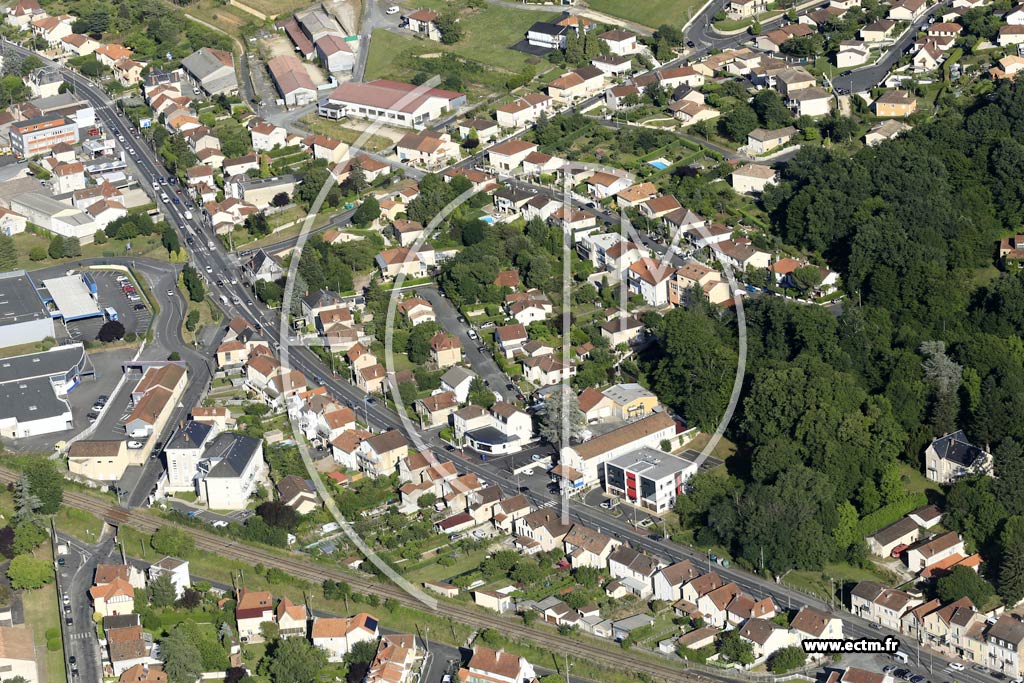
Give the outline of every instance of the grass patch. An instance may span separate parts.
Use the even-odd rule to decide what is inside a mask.
[[[61,683],[66,681],[63,646],[54,651],[47,650],[45,633],[49,629],[60,629],[60,613],[56,587],[53,583],[35,590],[25,591],[21,594],[24,607],[25,623],[33,630],[34,642],[38,660],[38,653],[45,653],[45,672],[41,671],[40,680],[46,680],[55,683]],[[49,543],[45,543],[37,553],[40,558],[53,561]]]
[[[62,505],[55,516],[55,524],[57,528],[66,533],[90,543],[96,542],[102,530],[103,523],[93,515],[76,508],[66,505]]]
[[[242,0],[240,3],[272,18],[278,16],[289,15],[298,10],[306,8],[309,4],[306,0]]]
[[[536,22],[550,21],[558,15],[489,4],[481,8],[463,12],[460,23],[465,32],[464,38],[454,45],[447,46],[440,43],[382,30],[375,31],[372,37],[366,69],[366,79],[389,77],[410,77],[414,71],[408,64],[410,57],[443,53],[450,53],[502,72],[518,73],[538,59],[510,48],[523,39],[529,27]],[[447,9],[447,3],[442,0],[423,0],[416,5],[437,10]],[[665,5],[673,4],[676,0],[654,0]]]
[[[320,117],[315,114],[309,114],[299,119],[302,126],[312,132],[328,136],[350,145],[354,143],[363,135],[362,131],[346,127],[336,121]],[[394,144],[389,138],[377,135],[370,135],[363,143],[362,148],[367,151],[379,152],[389,148]]]
[[[56,259],[46,258],[34,261],[29,258],[30,251],[36,247],[42,248],[43,252],[47,252],[50,242],[49,236],[27,232],[12,236],[18,255],[16,269],[36,270],[61,263],[69,263],[80,258],[106,258],[129,255],[134,257],[149,258],[164,261],[168,260],[167,251],[161,244],[159,235],[154,235],[130,239],[132,249],[129,253],[125,250],[125,241],[111,240],[102,245],[94,243],[83,245],[81,257]]]
[[[653,29],[663,24],[677,25],[686,23],[691,13],[696,11],[703,3],[699,0],[646,0],[640,3],[633,0],[589,0],[587,4],[592,9],[599,12],[647,26]]]
[[[735,454],[736,450],[736,445],[725,437],[722,437],[711,452],[712,456],[720,459],[725,460]],[[685,448],[701,452],[710,440],[711,435],[704,433],[699,433],[690,442],[686,444]]]
[[[863,581],[880,581],[884,583],[889,583],[897,580],[881,571],[876,571],[871,568],[858,568],[845,563],[827,564],[822,571],[799,571],[795,570],[787,573],[782,580],[784,584],[826,600],[832,596],[839,598],[840,587],[844,584],[853,584]]]
[[[455,558],[455,563],[447,567],[441,565],[436,562],[437,557],[444,554],[443,550],[426,564],[409,572],[406,577],[413,583],[418,584],[427,581],[443,581],[449,578],[477,569],[487,554],[486,548],[467,553],[461,553],[459,557]]]
[[[48,338],[41,341],[6,347],[0,350],[0,358],[6,358],[33,353],[46,351],[57,344],[52,338]]]

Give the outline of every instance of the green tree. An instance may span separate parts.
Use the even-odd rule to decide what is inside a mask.
[[[777,650],[772,656],[768,664],[771,671],[776,674],[783,674],[803,666],[806,661],[806,655],[801,647],[797,646],[792,646]]]
[[[28,520],[18,524],[15,528],[15,532],[13,544],[13,552],[18,555],[29,554],[42,543],[48,539],[48,535],[44,527],[35,520]]]
[[[719,653],[729,661],[744,665],[752,664],[755,660],[752,643],[740,637],[739,629],[731,629],[720,636],[718,645]]]
[[[82,250],[79,238],[73,236],[64,238],[63,251],[64,258],[76,258],[82,256]]]
[[[453,45],[463,38],[463,30],[460,24],[459,19],[458,12],[453,10],[444,12],[439,15],[435,21],[435,25],[439,31],[442,43],[446,45]]]
[[[188,331],[195,331],[198,325],[200,317],[200,313],[197,309],[193,309],[189,311],[189,312],[185,322],[185,326]]]
[[[30,555],[19,555],[12,559],[8,567],[7,576],[11,583],[11,587],[17,590],[38,588],[50,583],[54,580],[53,568],[51,562],[43,559],[38,559]]]
[[[357,208],[352,217],[353,223],[361,227],[367,227],[380,216],[380,207],[376,198],[372,196],[367,196]]]
[[[261,211],[247,216],[243,224],[245,228],[251,235],[259,237],[268,235],[271,231],[271,227],[265,213]]]
[[[161,242],[162,244],[169,254],[176,254],[180,248],[180,241],[177,232],[169,224],[164,227],[161,236]]]
[[[60,235],[54,235],[51,239],[49,243],[48,251],[47,252],[50,259],[60,259],[65,256],[64,249],[64,237]]]
[[[34,460],[22,470],[32,492],[40,501],[39,513],[45,515],[51,515],[57,512],[63,500],[64,484],[64,477],[57,470],[52,461],[46,460]]]
[[[417,365],[425,363],[428,360],[430,351],[430,339],[442,330],[436,322],[425,322],[416,326],[409,332],[407,346],[407,352],[409,359],[412,363]]]
[[[182,281],[189,294],[189,299],[194,302],[200,302],[204,300],[205,296],[205,288],[203,282],[200,278],[198,273],[192,265],[187,264],[183,267],[182,274]]]
[[[13,238],[8,235],[0,235],[0,269],[7,271],[13,270],[17,262],[18,256],[17,250]]]
[[[271,656],[269,671],[273,683],[307,683],[318,679],[320,673],[327,663],[327,656],[325,651],[312,645],[303,638],[287,638],[278,641]]]
[[[793,283],[801,290],[806,292],[820,286],[823,277],[819,268],[812,265],[807,265],[798,268],[792,272]]]
[[[153,607],[161,608],[170,607],[175,602],[176,596],[176,590],[170,578],[170,574],[162,573],[155,579],[151,581],[147,589],[150,603]]]
[[[468,394],[468,403],[476,405],[488,410],[495,404],[495,398],[493,393],[487,386],[481,377],[475,377],[471,383]]]
[[[1002,555],[1000,559],[998,587],[1000,595],[1007,604],[1014,605],[1024,598],[1024,517],[1016,514],[1007,520],[1001,533]]]
[[[977,606],[984,606],[994,593],[994,587],[976,572],[966,567],[959,566],[953,568],[950,573],[938,579],[936,583],[936,591],[939,598],[945,603],[951,602],[967,596]]]
[[[187,631],[179,625],[160,641],[161,648],[164,664],[164,671],[168,677],[169,683],[194,683],[202,671],[202,655],[198,645]]]
[[[187,531],[171,526],[162,526],[151,538],[150,544],[158,553],[183,558],[191,554],[194,548],[194,541]]]
[[[723,135],[734,142],[746,142],[747,135],[757,127],[759,123],[757,113],[747,104],[741,103],[721,119],[719,127]]]
[[[586,423],[585,416],[580,408],[578,399],[569,387],[564,387],[560,390],[555,391],[548,395],[544,402],[544,409],[541,415],[539,430],[540,436],[558,448],[569,444],[565,436],[571,438],[579,436]]]

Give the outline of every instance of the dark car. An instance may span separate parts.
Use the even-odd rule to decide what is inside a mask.
[[[76,657],[73,655],[71,655],[68,660],[71,665],[77,664],[76,663]]]
[[[694,41],[691,40],[686,42],[686,46],[690,48],[694,48],[696,46],[695,45]]]
[[[852,74],[852,70],[846,70],[839,75],[844,77]]]
[[[896,678],[902,678],[905,676],[910,674],[910,671],[907,669],[895,669],[893,672],[893,676]]]
[[[882,671],[884,672],[882,673],[890,673],[894,671],[897,667],[894,665],[889,664],[883,667]]]
[[[73,625],[73,617],[69,615],[65,618],[66,625],[70,626]]]
[[[914,675],[909,679],[911,683],[922,683],[926,680],[924,676],[920,675]]]
[[[527,492],[530,490],[529,487],[524,485],[519,487],[519,490],[522,494],[523,492]]]
[[[91,422],[95,421],[99,416],[100,415],[96,412],[92,411],[88,413],[87,414],[87,419]]]
[[[133,308],[134,310],[138,311],[145,310],[146,306],[145,305],[140,303],[141,304],[135,304]]]
[[[664,538],[662,535],[658,534],[650,534],[648,537],[649,540],[657,542],[663,540]]]
[[[102,394],[97,397],[96,402],[97,403],[102,405],[107,403],[109,400],[109,396],[105,394]]]

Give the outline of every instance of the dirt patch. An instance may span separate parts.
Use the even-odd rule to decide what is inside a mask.
[[[383,126],[376,128],[373,132],[374,135],[387,138],[394,142],[398,142],[406,135],[408,131],[403,131],[392,128]],[[344,127],[353,130],[362,132],[371,126],[371,122],[351,118],[344,121]]]
[[[262,41],[263,52],[268,60],[274,57],[287,54],[294,54],[293,46],[289,39],[283,35],[274,35]]]
[[[327,80],[322,70],[312,63],[304,62],[303,65],[307,73],[310,77],[314,84],[318,85],[323,83]]]
[[[349,34],[355,34],[358,30],[360,11],[360,0],[335,0],[324,3],[325,8],[338,20],[344,30]]]

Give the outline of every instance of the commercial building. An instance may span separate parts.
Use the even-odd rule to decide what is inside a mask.
[[[422,128],[430,121],[454,110],[466,103],[466,96],[461,93],[435,88],[426,88],[389,80],[376,80],[366,83],[346,83],[339,86],[325,99],[320,102],[318,112],[321,116],[336,119],[348,116],[386,123],[390,125],[417,128]]]
[[[316,100],[316,87],[301,61],[293,55],[280,55],[271,59],[267,63],[268,70],[285,104],[291,106],[303,106]]]
[[[676,497],[682,494],[685,483],[697,470],[696,463],[670,454],[644,447],[605,463],[605,492],[624,498],[628,502],[658,515],[673,508]]]
[[[238,91],[232,53],[228,51],[218,50],[213,48],[203,47],[183,59],[181,63],[183,68],[193,81],[198,89],[210,96],[221,94],[232,94]]]
[[[30,222],[50,232],[64,236],[77,238],[82,245],[93,243],[97,226],[96,220],[88,213],[40,192],[29,192],[9,199],[10,209],[26,218]]]
[[[25,120],[11,126],[9,134],[12,152],[20,158],[29,158],[49,153],[54,146],[62,143],[73,144],[78,143],[78,125],[69,118],[62,116],[50,116],[44,115]]]
[[[52,315],[40,296],[30,275],[24,270],[0,273],[0,346],[5,347],[37,342],[49,338],[56,338]]]
[[[103,311],[99,306],[95,297],[96,286],[89,275],[82,273],[47,279],[43,281],[43,289],[40,293],[42,300],[53,308],[52,316],[62,318],[65,322],[103,316]]]
[[[80,383],[82,375],[93,375],[93,368],[81,343],[53,348],[44,352],[23,355],[0,360],[0,437],[21,438],[67,430],[72,427],[72,413],[65,397]]]

